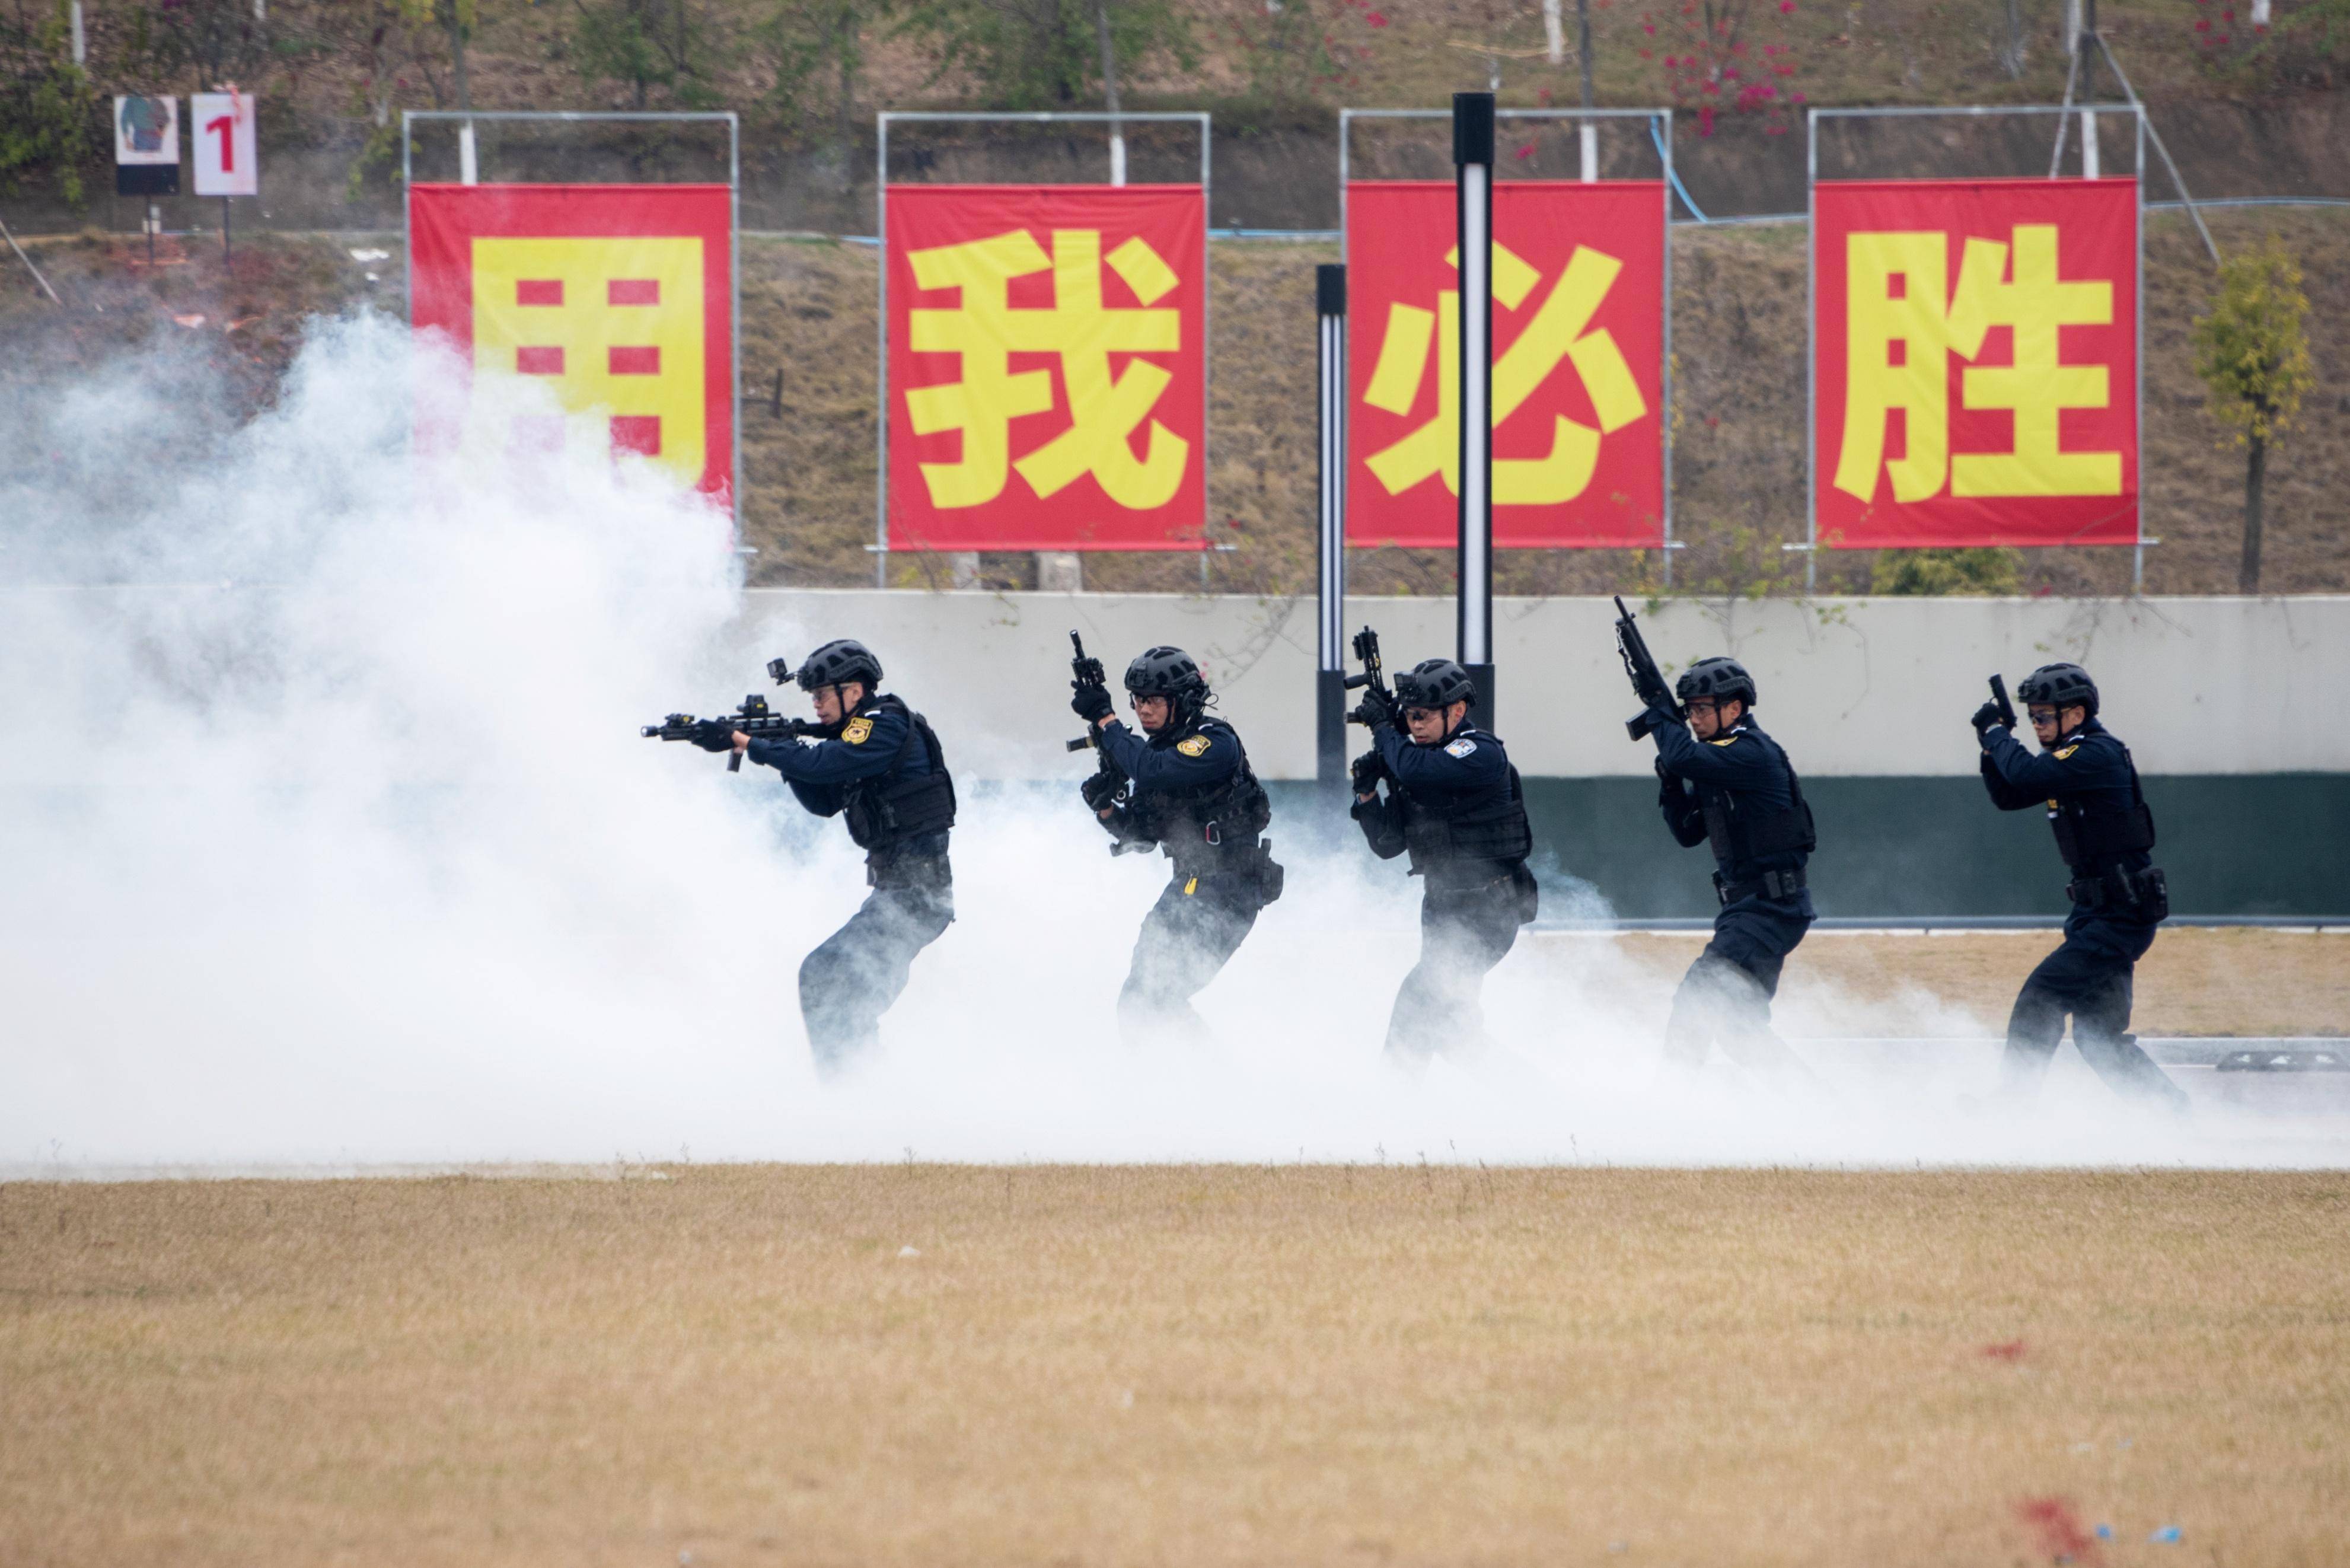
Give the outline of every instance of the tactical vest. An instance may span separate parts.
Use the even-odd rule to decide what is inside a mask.
[[[1183,876],[1236,869],[1254,865],[1259,839],[1271,822],[1270,798],[1253,773],[1243,746],[1241,765],[1234,773],[1206,790],[1139,790],[1128,808],[1129,822],[1137,836],[1158,842]],[[1175,738],[1186,739],[1201,731],[1197,720]],[[1223,730],[1235,746],[1241,745],[1235,732]]]
[[[1422,876],[1440,876],[1445,869],[1466,863],[1496,863],[1505,870],[1532,853],[1531,832],[1517,770],[1512,764],[1507,770],[1505,788],[1498,797],[1477,800],[1456,799],[1441,805],[1403,791],[1405,841],[1410,873]]]
[[[938,739],[923,716],[910,711],[900,699],[888,694],[874,699],[867,712],[877,707],[905,715],[909,721],[905,738],[889,769],[880,774],[856,780],[844,786],[843,815],[853,841],[871,856],[885,856],[910,839],[951,828],[957,814],[955,793]],[[923,748],[930,767],[927,774],[909,774],[906,766],[917,743]]]
[[[2127,807],[2092,806],[2081,797],[2049,800],[2048,815],[2060,855],[2067,867],[2077,873],[2101,871],[2111,862],[2127,855],[2150,850],[2156,845],[2156,829],[2133,761],[2126,746],[2122,748],[2130,777],[2131,804]]]
[[[1783,748],[1758,732],[1751,737],[1772,747],[1787,772],[1790,799],[1786,805],[1772,806],[1756,798],[1714,785],[1700,786],[1700,803],[1710,845],[1722,871],[1727,874],[1734,865],[1769,856],[1812,852],[1816,848],[1815,828],[1797,776]]]

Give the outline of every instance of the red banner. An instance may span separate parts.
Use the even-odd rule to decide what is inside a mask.
[[[734,454],[732,206],[727,187],[716,185],[418,185],[409,192],[412,325],[445,334],[474,369],[544,379],[567,414],[510,417],[473,410],[455,423],[454,439],[488,458],[548,451],[576,438],[581,415],[606,418],[609,451],[649,458],[723,506],[731,506]]]
[[[2022,180],[1819,182],[1814,189],[1815,479],[1817,537],[1829,547],[2133,545],[2138,537],[2137,183],[2134,180]]]
[[[1495,186],[1493,276],[1493,545],[1505,547],[1660,546],[1665,516],[1663,401],[1665,188],[1660,182],[1511,182]],[[1349,338],[1347,535],[1350,544],[1451,547],[1458,541],[1459,384],[1456,189],[1451,182],[1378,182],[1348,185],[1347,224]]]
[[[892,550],[1011,550],[1198,549],[1205,546],[1205,201],[1199,186],[1057,187],[895,186],[888,192],[888,542]]]

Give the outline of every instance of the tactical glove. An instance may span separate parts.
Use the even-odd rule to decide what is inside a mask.
[[[732,738],[735,726],[732,720],[706,720],[697,723],[692,738],[693,743],[707,752],[717,753],[732,751]]]
[[[1382,724],[1392,725],[1397,722],[1397,709],[1392,698],[1374,688],[1367,688],[1357,704],[1348,716],[1352,721],[1368,727],[1376,727]]]
[[[1106,688],[1096,684],[1083,684],[1076,687],[1070,706],[1074,712],[1090,725],[1115,713],[1115,705]]]
[[[1125,782],[1118,776],[1097,771],[1081,783],[1080,793],[1087,806],[1097,813],[1114,807]]]
[[[1349,766],[1354,792],[1358,797],[1373,794],[1379,781],[1388,776],[1388,770],[1382,757],[1375,749],[1355,758]]]
[[[1659,798],[1661,805],[1671,805],[1679,803],[1685,794],[1683,781],[1669,771],[1662,759],[1659,757],[1654,765],[1660,783]]]
[[[1970,722],[1980,741],[1992,727],[2002,726],[2004,722],[1997,702],[1986,701],[1973,712]]]

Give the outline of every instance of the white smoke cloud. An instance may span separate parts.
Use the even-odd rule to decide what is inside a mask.
[[[183,461],[133,476],[108,470],[127,427],[169,430],[177,417],[129,363],[62,396],[0,406],[20,478],[0,481],[0,1168],[646,1159],[1262,1159],[1713,1162],[2069,1161],[2338,1162],[2342,1126],[2220,1118],[2189,1137],[2130,1117],[2073,1074],[2022,1124],[1954,1116],[1953,1096],[1990,1081],[1991,1053],[1964,1045],[1823,1056],[1832,1096],[1777,1094],[1720,1076],[1692,1090],[1656,1085],[1657,1039],[1670,984],[1598,940],[1524,941],[1487,986],[1491,1043],[1412,1077],[1379,1059],[1388,1006],[1416,947],[1416,889],[1361,851],[1307,857],[1276,821],[1290,889],[1200,1002],[1209,1033],[1154,1053],[1121,1044],[1112,1017],[1134,930],[1164,879],[1163,860],[1112,859],[1072,794],[967,790],[954,851],[960,915],[883,1024],[885,1053],[837,1085],[817,1084],[798,1021],[797,964],[864,895],[860,863],[837,826],[804,817],[773,774],[639,739],[636,725],[763,683],[739,662],[739,572],[724,524],[645,469],[574,456],[515,479],[416,457],[406,441],[414,406],[453,395],[451,370],[381,317],[319,324],[276,408],[231,436],[181,431]],[[1790,1021],[1904,1037],[1988,1033],[1919,999]],[[892,669],[958,750],[947,672]],[[779,648],[858,631],[830,625],[762,628]]]

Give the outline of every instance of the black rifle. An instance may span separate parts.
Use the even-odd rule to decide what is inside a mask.
[[[1379,638],[1375,630],[1367,626],[1352,639],[1352,649],[1356,657],[1365,666],[1363,673],[1344,677],[1341,688],[1351,691],[1367,687],[1388,701],[1389,707],[1394,707],[1392,695],[1384,679]]]
[[[1634,615],[1626,607],[1619,595],[1613,599],[1619,613],[1615,628],[1619,654],[1637,696],[1647,705],[1642,713],[1627,722],[1627,733],[1635,742],[1647,737],[1654,727],[1649,712],[1660,710],[1670,713],[1678,720],[1685,718],[1685,712],[1664,680],[1660,670],[1646,644]]]
[[[1073,693],[1090,688],[1099,689],[1107,695],[1107,671],[1101,660],[1087,656],[1083,647],[1081,635],[1073,629],[1070,634],[1074,653],[1071,660]],[[1090,748],[1098,749],[1098,730],[1089,725],[1085,736],[1066,742],[1066,750],[1073,753]],[[1105,756],[1105,769],[1108,766]]]
[[[2002,676],[1995,673],[1989,678],[1989,686],[2002,723],[2012,731],[2017,726],[2017,717],[2012,707]]]
[[[754,738],[824,736],[827,728],[810,720],[773,714],[764,694],[748,694],[731,718],[700,719],[690,713],[670,713],[660,725],[640,727],[640,735],[667,742],[695,741],[739,731]],[[728,772],[739,772],[743,753],[734,753],[729,757]]]
[[[1087,735],[1066,742],[1066,750],[1073,753],[1093,748],[1098,758],[1095,777],[1106,782],[1100,793],[1104,801],[1114,805],[1124,798],[1131,780],[1100,744],[1098,726],[1089,726]],[[1071,662],[1073,691],[1097,688],[1107,694],[1107,672],[1102,661],[1085,653],[1080,633],[1073,629],[1070,634],[1073,650]],[[1146,853],[1156,847],[1154,843],[1115,836],[1110,847],[1114,857],[1132,853]]]

